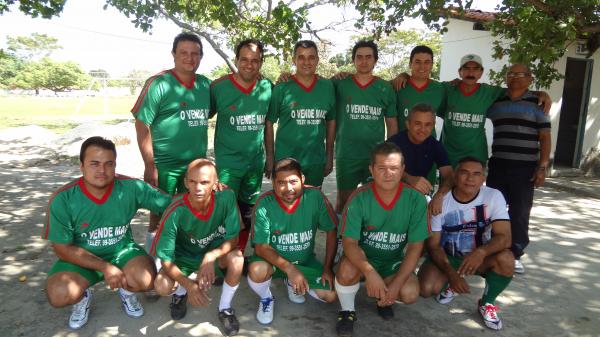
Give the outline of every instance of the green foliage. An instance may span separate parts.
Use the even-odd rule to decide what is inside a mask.
[[[10,54],[2,53],[0,56],[0,88],[5,89],[10,89],[14,87],[14,80],[18,73],[20,72],[24,65],[23,61]]]
[[[89,81],[89,77],[80,67],[77,63],[71,61],[61,62],[54,61],[48,58],[43,58],[42,60],[34,62],[27,62],[21,71],[15,76],[14,86],[18,88],[39,90],[42,89],[48,89],[57,92],[84,88]]]
[[[279,76],[283,72],[290,72],[292,67],[288,64],[281,62],[273,56],[266,56],[262,66],[261,71],[262,76],[270,80],[275,83]],[[226,64],[223,64],[215,68],[214,68],[208,76],[212,81],[230,73],[232,72]]]
[[[49,19],[54,16],[58,16],[62,11],[67,0],[18,0],[19,6],[19,10],[25,14],[35,18],[39,16],[43,18]],[[10,7],[16,3],[16,0],[0,0],[0,15],[6,12],[10,11]]]
[[[58,49],[62,49],[62,47],[58,45],[58,39],[47,35],[46,34],[32,33],[31,36],[21,36],[13,37],[7,36],[7,52],[19,58],[28,60],[37,59],[50,56],[53,51]]]

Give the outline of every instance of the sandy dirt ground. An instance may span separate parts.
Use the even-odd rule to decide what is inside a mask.
[[[76,158],[83,135],[98,134],[113,138],[123,145],[118,146],[118,172],[139,177],[142,173],[141,160],[135,143],[133,124],[125,123],[109,127],[97,124],[85,125],[61,137],[36,126],[0,131],[0,258],[3,262],[0,268],[0,323],[2,336],[220,336],[219,323],[216,315],[220,288],[211,289],[212,303],[208,308],[189,308],[187,316],[177,323],[169,318],[169,297],[150,304],[140,295],[146,314],[140,319],[129,319],[121,310],[118,295],[103,283],[95,286],[91,315],[87,326],[77,331],[68,330],[67,324],[70,308],[54,309],[47,302],[44,291],[46,274],[56,258],[47,242],[39,238],[45,219],[45,206],[52,191],[80,175]],[[476,276],[469,278],[473,293],[457,297],[449,306],[439,305],[432,299],[421,299],[414,305],[395,305],[395,320],[385,322],[376,315],[374,301],[367,298],[363,287],[357,298],[357,320],[354,336],[600,336],[600,201],[544,187],[536,191],[531,223],[531,244],[523,259],[526,269],[525,275],[518,275],[498,300],[505,327],[500,333],[486,329],[477,315],[476,302],[483,290],[483,280]],[[275,319],[271,326],[261,326],[255,319],[258,300],[244,279],[233,303],[241,324],[240,336],[335,336],[335,325],[338,303],[322,304],[309,298],[304,305],[291,304],[281,281],[274,281]],[[148,214],[141,210],[132,223],[134,233],[142,244]],[[324,190],[331,200],[335,201],[335,182],[332,175],[326,179]],[[320,251],[324,249],[324,236],[320,235],[317,240]]]

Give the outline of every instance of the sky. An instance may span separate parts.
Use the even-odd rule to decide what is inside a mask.
[[[23,14],[14,5],[11,12],[5,12],[0,18],[0,48],[6,47],[6,36],[27,36],[33,33],[42,33],[55,37],[63,48],[52,53],[51,57],[56,60],[64,61],[71,60],[80,64],[85,71],[96,69],[106,69],[113,78],[122,77],[132,70],[144,70],[154,73],[171,68],[173,63],[170,52],[173,38],[182,30],[173,23],[164,19],[156,21],[151,34],[145,33],[140,29],[135,27],[125,15],[111,7],[103,10],[104,0],[71,0],[66,2],[64,10],[59,16],[50,20],[38,18],[34,19]],[[323,32],[320,37],[333,41],[332,54],[343,51],[349,48],[351,36],[358,33],[348,24],[345,30]],[[356,14],[351,10],[344,11],[333,7],[311,12],[310,20],[317,26],[323,26],[332,20],[339,21]],[[205,55],[197,72],[206,73],[225,62],[204,42]],[[492,10],[496,1],[482,0],[475,0],[473,7],[484,10]],[[419,20],[411,20],[403,28],[426,28]]]

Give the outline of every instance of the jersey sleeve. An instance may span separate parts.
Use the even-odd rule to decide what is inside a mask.
[[[490,217],[491,221],[508,220],[510,219],[508,212],[507,204],[503,195],[499,190],[492,189],[492,193],[491,200],[492,198],[491,206],[489,212]]]
[[[280,113],[280,109],[282,92],[282,88],[285,83],[280,83],[274,87],[272,92],[271,99],[266,119],[275,124],[277,122]]]
[[[385,117],[389,118],[396,117],[398,113],[397,114],[396,96],[396,92],[394,91],[392,85],[384,81],[385,83],[385,94],[384,113]]]
[[[336,230],[337,228],[338,221],[336,213],[335,213],[331,204],[327,198],[323,193],[319,191],[317,196],[320,198],[319,217],[319,223],[318,228],[324,231]]]
[[[253,218],[252,235],[252,242],[255,244],[270,244],[270,223],[269,219],[267,215],[267,210],[264,206],[259,203],[257,203],[255,207]]]
[[[413,207],[410,219],[408,234],[408,243],[420,242],[428,238],[429,234],[429,230],[427,220],[427,203],[425,197],[419,193],[413,190],[414,200]]]
[[[215,91],[216,91],[216,81],[213,81],[210,86],[210,99],[209,118],[211,118],[217,114],[217,106],[216,102],[217,102]]]
[[[73,224],[69,215],[68,206],[68,202],[63,194],[58,194],[49,203],[47,211],[47,220],[43,238],[58,244],[68,244],[72,243],[74,238],[73,235],[74,231]]]
[[[135,118],[147,125],[151,125],[155,119],[159,111],[163,92],[162,87],[160,84],[160,80],[156,77],[152,77],[147,80],[133,109],[132,112]]]
[[[241,217],[239,209],[237,205],[235,193],[231,190],[226,190],[222,192],[224,193],[227,207],[226,216],[224,222],[226,232],[225,236],[225,240],[229,240],[233,238],[238,237],[240,229]]]
[[[344,237],[348,237],[356,240],[360,240],[360,235],[363,224],[362,217],[363,219],[362,213],[363,214],[361,201],[359,196],[356,195],[350,199],[344,210],[342,214],[342,222],[339,231],[338,235]]]
[[[138,204],[141,208],[145,208],[156,214],[162,214],[163,212],[171,202],[172,197],[168,194],[159,189],[152,186],[145,182],[136,179],[137,191],[136,196],[138,200]]]
[[[164,261],[173,262],[175,258],[175,248],[177,233],[177,221],[178,215],[176,211],[162,215],[159,228],[151,249],[151,254]]]

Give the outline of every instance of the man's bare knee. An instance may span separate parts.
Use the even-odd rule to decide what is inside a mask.
[[[495,257],[495,261],[493,270],[497,273],[504,276],[512,276],[514,273],[514,263],[515,259],[514,256],[510,250],[504,250],[498,253],[497,253]]]
[[[341,285],[346,286],[350,285],[355,284],[360,281],[361,272],[346,258],[344,256],[340,262],[340,266],[336,274],[337,282]]]
[[[159,273],[156,277],[154,281],[154,288],[157,293],[162,296],[167,296],[171,294],[173,290],[175,283],[175,282],[163,273]]]
[[[248,276],[253,282],[260,283],[267,281],[271,277],[270,269],[272,272],[272,267],[269,263],[262,261],[258,261],[250,264],[248,268]]]
[[[48,280],[46,286],[46,293],[49,303],[54,307],[59,308],[76,303],[80,301],[88,285],[87,281],[81,277],[82,280],[77,279],[63,273],[59,273],[51,276]]]

